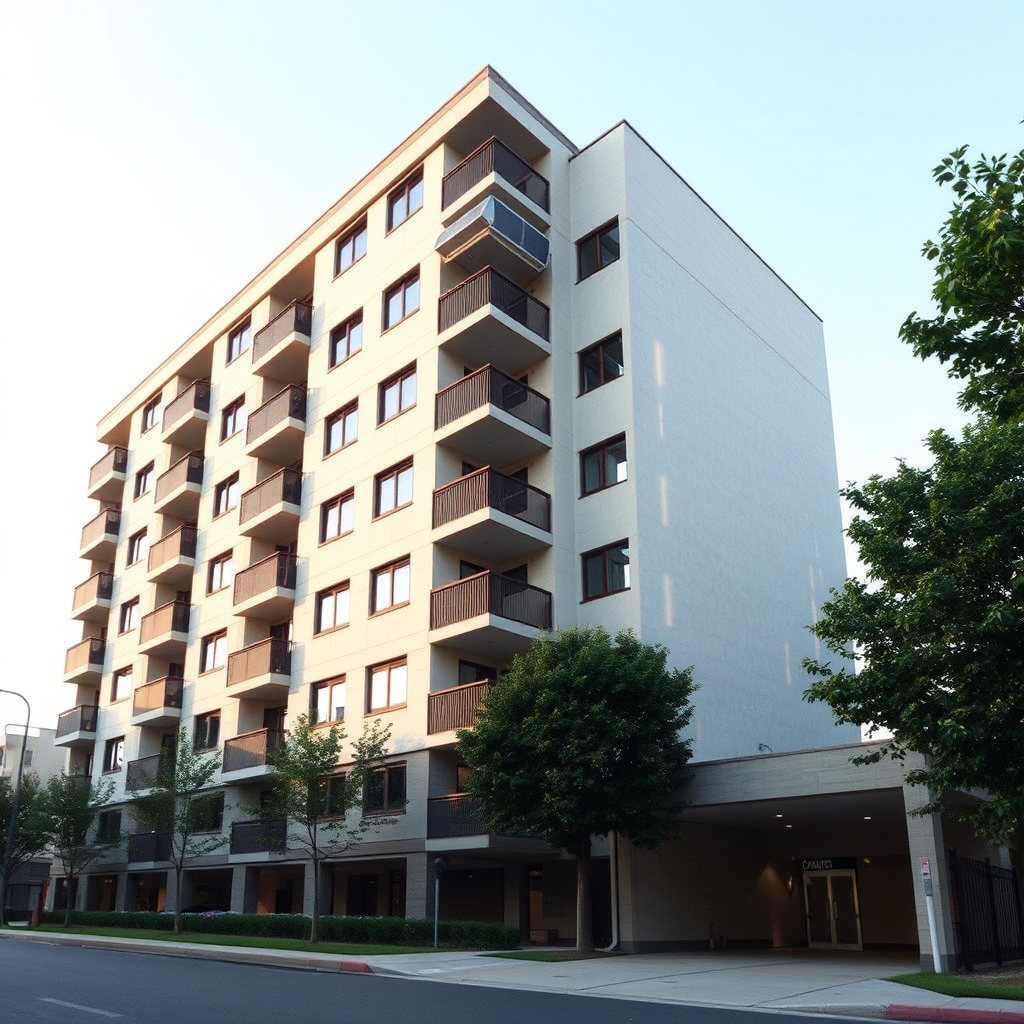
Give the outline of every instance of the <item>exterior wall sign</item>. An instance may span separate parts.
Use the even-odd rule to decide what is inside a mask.
[[[857,869],[857,857],[826,857],[824,858],[807,858],[800,861],[801,871],[816,871],[846,869]]]

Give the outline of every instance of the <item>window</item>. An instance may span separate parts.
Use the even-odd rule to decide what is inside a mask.
[[[115,843],[120,839],[121,830],[122,812],[118,810],[111,810],[98,813],[96,841],[100,843]]]
[[[250,348],[252,335],[251,322],[247,320],[229,333],[227,351],[227,363],[231,362]]]
[[[328,417],[325,423],[325,439],[324,450],[325,456],[333,453],[356,441],[358,433],[358,402],[354,401]]]
[[[220,710],[200,715],[195,717],[193,746],[196,751],[207,750],[217,747],[219,742]]]
[[[475,682],[493,680],[497,679],[498,673],[495,668],[459,659],[458,685],[466,685]]]
[[[378,423],[384,423],[410,408],[416,404],[416,369],[415,364],[404,369],[379,385],[378,408]]]
[[[348,624],[350,611],[349,583],[347,581],[332,588],[319,592],[316,597],[314,634],[319,634]]]
[[[364,814],[404,812],[406,801],[406,764],[395,764],[385,766],[371,772],[365,786],[364,795]]]
[[[138,471],[135,478],[134,497],[137,498],[148,492],[151,488],[153,482],[154,470],[154,464],[151,462]]]
[[[384,331],[389,329],[418,310],[420,301],[420,285],[418,268],[417,270],[392,286],[384,294]]]
[[[325,785],[326,792],[324,804],[325,816],[337,817],[345,815],[349,809],[349,793],[346,784],[346,776],[342,774],[327,779]]]
[[[618,435],[580,453],[581,495],[584,496],[625,481],[627,477],[627,464],[625,435]]]
[[[354,492],[350,490],[345,493],[324,503],[321,507],[320,538],[321,543],[337,538],[352,531],[354,519]]]
[[[372,571],[371,604],[371,613],[377,613],[399,605],[407,604],[410,599],[410,560],[407,555],[405,558]]]
[[[120,771],[123,765],[124,757],[124,736],[107,740],[104,749],[103,772],[108,773]]]
[[[630,574],[628,542],[623,540],[606,547],[585,553],[581,556],[583,583],[583,599],[587,600],[630,589]]]
[[[200,672],[205,673],[223,667],[226,659],[227,636],[226,631],[221,631],[203,638],[201,645]]]
[[[374,516],[379,517],[411,503],[413,499],[413,461],[408,460],[379,474],[375,479],[375,493]]]
[[[119,619],[119,633],[123,634],[136,628],[139,617],[140,603],[138,598],[123,603],[120,608]]]
[[[371,667],[368,671],[368,679],[369,691],[367,705],[369,713],[404,706],[407,698],[407,660],[403,658],[392,662]]]
[[[219,516],[235,508],[238,504],[240,487],[239,482],[239,476],[237,473],[216,485],[214,493],[214,517]]]
[[[311,699],[310,718],[314,724],[334,722],[343,722],[345,718],[347,687],[345,676],[341,676],[336,678],[316,683],[311,687]]]
[[[207,593],[212,593],[226,588],[232,584],[234,578],[233,563],[233,552],[229,551],[210,560],[208,570]]]
[[[613,335],[580,352],[579,361],[580,393],[587,393],[624,375],[623,345],[621,331]]]
[[[151,399],[143,408],[141,429],[143,434],[158,424],[160,418],[162,398],[160,394]]]
[[[190,814],[193,832],[218,832],[222,829],[224,806],[224,793],[210,793],[194,796],[190,803]]]
[[[577,241],[578,273],[578,281],[582,281],[620,258],[619,228],[617,219]]]
[[[148,552],[147,531],[143,529],[130,537],[128,543],[127,564],[132,565],[144,558]]]
[[[333,329],[330,336],[329,353],[329,367],[332,368],[345,361],[361,350],[363,333],[363,319],[361,311]]]
[[[387,230],[391,231],[402,223],[423,206],[423,174],[422,167],[391,193],[388,198]]]
[[[367,251],[367,225],[365,219],[337,239],[335,255],[335,276],[346,270],[365,255]]]
[[[122,700],[129,696],[132,692],[133,668],[130,666],[116,671],[113,673],[111,685],[111,694],[110,699],[112,703]]]
[[[246,412],[245,399],[243,395],[225,407],[222,413],[222,418],[220,438],[223,441],[242,430],[246,422]]]

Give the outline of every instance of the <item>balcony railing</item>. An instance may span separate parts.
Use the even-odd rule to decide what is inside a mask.
[[[246,681],[267,674],[277,674],[289,676],[291,672],[291,652],[290,645],[287,641],[275,638],[269,638],[229,655],[227,669],[227,686]]]
[[[287,821],[284,817],[232,822],[229,852],[233,854],[241,854],[267,852],[284,852],[286,847]]]
[[[244,523],[265,511],[283,503],[299,506],[301,501],[302,472],[292,469],[283,469],[262,481],[254,487],[242,494],[240,501],[240,523]]]
[[[261,767],[268,764],[268,753],[280,747],[284,742],[286,733],[281,730],[262,729],[225,740],[223,755],[223,772],[229,772]]]
[[[431,593],[430,629],[438,629],[487,613],[541,629],[551,629],[551,593],[523,582],[488,570],[435,589]]]
[[[107,536],[118,537],[121,515],[120,509],[106,508],[97,516],[84,526],[82,531],[80,549],[86,549]]]
[[[457,794],[448,796],[428,799],[428,812],[427,837],[433,839],[449,838],[483,834],[487,831],[482,819],[482,807],[479,801],[466,794]]]
[[[549,212],[549,183],[525,161],[494,136],[465,158],[442,179],[442,209],[446,208],[492,172],[498,174],[544,210]]]
[[[126,473],[128,452],[125,447],[114,446],[105,455],[92,466],[90,471],[89,486],[90,490],[98,484],[105,477],[112,473]]]
[[[550,497],[547,493],[524,482],[489,468],[483,468],[460,478],[434,491],[433,500],[433,527],[439,527],[484,508],[492,508],[545,531],[550,531]]]
[[[296,301],[283,310],[263,328],[256,333],[253,344],[253,363],[257,362],[270,351],[281,341],[293,333],[311,336],[312,307],[309,303]]]
[[[494,306],[510,318],[544,339],[549,341],[550,323],[550,312],[547,306],[491,267],[486,267],[440,296],[438,310],[438,328],[439,334],[453,326],[477,310],[489,304]]]
[[[437,394],[435,401],[435,426],[439,429],[482,406],[492,404],[544,433],[550,433],[550,402],[546,396],[509,376],[493,366],[488,365],[460,379]]]
[[[189,633],[191,604],[184,601],[171,601],[142,617],[140,625],[140,643],[145,643],[167,633]]]
[[[160,753],[128,762],[126,778],[126,790],[139,790],[154,787],[165,773],[173,772],[175,759],[166,753]]]
[[[183,679],[179,677],[168,676],[153,681],[135,689],[133,697],[133,715],[165,708],[181,708],[183,696]]]
[[[97,572],[86,581],[75,588],[73,600],[73,612],[94,601],[110,601],[112,597],[113,575],[105,572]]]
[[[493,684],[493,680],[484,680],[439,691],[429,692],[428,697],[428,717],[427,730],[428,734],[443,733],[458,729],[471,728],[475,725],[477,713],[485,692]]]
[[[63,712],[58,716],[56,732],[56,738],[64,737],[76,732],[95,732],[96,728],[98,708],[92,705],[81,705]]]
[[[246,439],[247,443],[252,443],[277,424],[290,418],[305,421],[306,415],[307,394],[306,389],[298,385],[288,385],[253,412],[248,418]]]
[[[265,558],[237,574],[234,579],[233,601],[235,605],[276,588],[294,590],[296,583],[296,572],[297,558],[284,552],[277,552]]]
[[[151,832],[128,835],[127,860],[131,862],[154,862],[171,860],[171,839],[169,835]]]
[[[157,502],[161,501],[178,488],[189,483],[201,485],[203,480],[204,470],[204,456],[202,452],[192,452],[178,460],[164,473],[157,478],[155,496]]]
[[[196,554],[198,532],[196,528],[191,526],[181,526],[155,543],[149,550],[148,561],[148,569],[151,573],[163,565],[179,558],[195,558]]]
[[[211,388],[210,382],[206,380],[198,380],[190,385],[168,404],[164,412],[162,422],[162,429],[166,430],[195,411],[209,413],[210,406]]]
[[[105,651],[105,640],[97,637],[90,637],[73,646],[67,650],[65,658],[65,675],[87,667],[93,668],[97,671],[102,671]]]

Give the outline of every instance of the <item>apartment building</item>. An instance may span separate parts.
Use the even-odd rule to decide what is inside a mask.
[[[310,910],[312,883],[283,833],[269,839],[244,814],[268,784],[267,756],[300,712],[344,725],[351,739],[374,717],[391,727],[389,760],[367,797],[366,814],[390,813],[398,820],[325,869],[324,911],[422,916],[432,904],[433,860],[444,857],[443,915],[512,922],[540,938],[572,937],[575,886],[571,861],[539,840],[485,834],[465,789],[455,739],[506,662],[546,629],[594,623],[663,644],[700,682],[693,727],[695,758],[712,763],[789,751],[857,741],[856,731],[835,729],[827,709],[804,703],[801,658],[816,652],[805,625],[845,572],[822,327],[816,315],[625,121],[580,150],[495,72],[487,67],[373,169],[100,420],[97,438],[109,448],[88,474],[98,513],[82,530],[80,553],[89,565],[72,603],[83,639],[67,652],[65,679],[75,693],[56,730],[72,771],[115,780],[118,800],[107,813],[132,832],[127,786],[159,763],[182,726],[199,748],[220,751],[225,849],[188,867],[182,905],[265,912]],[[623,848],[616,873],[598,870],[598,922],[610,931],[609,890],[615,890],[616,925],[627,948],[707,941],[708,923],[673,867],[680,852],[670,845],[653,867]],[[121,853],[93,867],[78,898],[82,906],[162,909],[174,896],[159,837],[136,833]],[[793,896],[792,853],[755,852],[749,866],[773,900]],[[717,862],[723,818],[691,826],[706,833],[702,888]],[[772,940],[772,924],[739,911],[734,933]],[[781,857],[772,885],[762,880],[770,856]]]

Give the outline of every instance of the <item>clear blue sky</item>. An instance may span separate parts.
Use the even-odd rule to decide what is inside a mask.
[[[93,439],[96,420],[385,153],[488,62],[581,146],[624,116],[824,319],[841,482],[892,470],[895,456],[922,461],[921,437],[932,427],[960,425],[952,388],[940,367],[919,363],[896,339],[906,313],[927,308],[932,274],[919,249],[937,231],[951,198],[931,182],[930,170],[950,148],[969,142],[974,152],[1015,150],[1024,145],[1024,2],[1017,0],[863,2],[575,2],[315,2],[2,0],[0,20],[0,256],[6,383],[0,409],[6,479],[3,620],[11,651],[36,650],[5,683],[27,692],[43,725],[72,703],[72,688],[60,683],[64,649],[78,637],[68,620],[73,586],[88,574],[76,555],[79,530],[95,511],[83,498],[88,467],[101,453]],[[20,703],[0,704],[0,722],[17,716]]]

